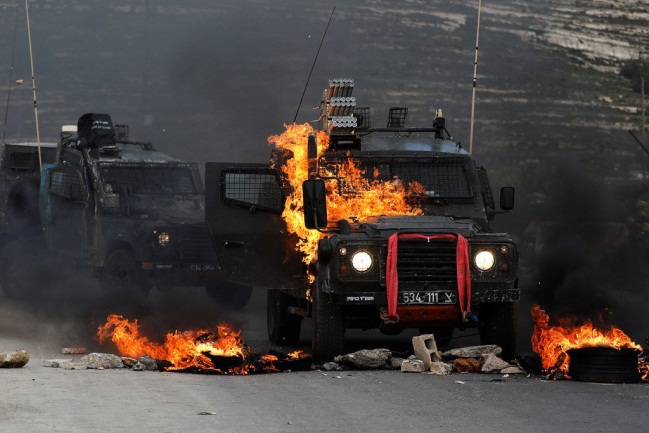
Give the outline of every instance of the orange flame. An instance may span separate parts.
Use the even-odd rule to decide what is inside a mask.
[[[287,354],[287,357],[290,359],[301,359],[310,357],[310,355],[300,350],[296,350]]]
[[[245,360],[249,351],[240,336],[240,331],[236,331],[226,324],[218,325],[216,331],[203,329],[181,332],[168,333],[163,344],[154,343],[139,334],[139,326],[137,320],[130,321],[118,315],[109,315],[106,323],[98,328],[98,337],[101,344],[110,339],[116,346],[121,355],[136,357],[148,355],[152,358],[171,362],[174,366],[167,369],[178,370],[193,368],[223,372],[213,362],[210,356],[217,357],[239,357]],[[236,374],[244,374],[248,371],[245,366],[240,368],[236,367],[226,372]]]
[[[335,168],[337,173],[321,173],[326,177],[336,177],[345,185],[340,185],[337,179],[326,180],[328,220],[333,221],[344,219],[363,220],[368,217],[382,215],[418,215],[422,213],[421,209],[409,205],[406,201],[406,197],[421,194],[424,189],[421,184],[415,183],[408,185],[408,189],[399,182],[381,181],[376,179],[378,173],[374,173],[373,181],[364,177],[365,173],[354,161],[350,160]],[[308,168],[307,145],[309,134],[317,132],[308,124],[285,125],[286,131],[280,135],[268,137],[269,144],[274,144],[277,148],[290,150],[294,156],[280,168],[293,188],[292,193],[287,199],[282,217],[286,222],[289,232],[297,235],[300,240],[294,248],[304,254],[303,261],[308,264],[316,257],[317,243],[324,236],[319,231],[305,229],[303,221],[303,210],[302,183],[308,179]],[[328,135],[320,130],[316,135],[317,141],[317,154],[319,158],[328,148]],[[340,194],[340,187],[353,192],[352,194]]]
[[[628,348],[642,351],[642,347],[634,342],[622,331],[618,328],[614,327],[604,330],[594,327],[590,319],[581,325],[575,324],[575,318],[561,318],[557,326],[550,326],[550,318],[539,305],[533,305],[531,313],[534,324],[534,330],[532,338],[532,349],[541,356],[542,366],[545,371],[553,373],[559,370],[566,373],[569,367],[569,361],[568,350],[589,347],[608,347],[617,349]]]
[[[106,324],[99,326],[97,334],[100,343],[112,340],[121,355],[136,358],[147,355],[155,359],[169,361],[172,365],[165,370],[183,370],[194,369],[202,371],[212,371],[216,373],[241,375],[256,372],[275,372],[280,371],[274,363],[281,360],[287,366],[286,362],[304,360],[311,357],[308,353],[297,350],[281,357],[269,354],[260,356],[252,355],[240,336],[240,332],[225,324],[218,325],[214,331],[207,329],[168,333],[163,344],[154,343],[140,334],[137,320],[130,321],[118,315],[109,315]],[[296,368],[305,368],[303,363]],[[298,364],[287,365],[294,367]]]

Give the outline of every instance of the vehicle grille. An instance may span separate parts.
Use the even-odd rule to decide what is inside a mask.
[[[405,240],[399,240],[398,246],[397,265],[399,288],[405,290],[424,290],[428,288],[457,287],[456,254],[456,241],[435,239],[429,242],[420,240]]]
[[[190,226],[183,226],[178,228],[178,251],[183,262],[199,262],[216,263],[216,255],[207,226],[201,225],[192,225]]]

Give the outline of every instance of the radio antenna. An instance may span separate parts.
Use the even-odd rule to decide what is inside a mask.
[[[471,114],[470,127],[469,150],[469,154],[472,155],[473,145],[474,117],[475,111],[476,88],[477,86],[477,68],[478,62],[479,40],[480,23],[481,13],[481,0],[478,0],[478,9],[477,26],[476,35],[475,54],[474,65],[473,84],[472,97]]]
[[[3,138],[2,136],[3,143],[5,142],[7,127],[8,117],[11,95],[11,90],[13,83],[13,78],[14,62],[15,54],[16,40],[18,17],[18,4],[16,4],[16,12],[14,21],[14,28],[13,43],[10,68],[9,81],[5,114],[3,129]]]
[[[322,38],[313,63],[305,86],[299,103],[294,118],[293,123],[295,123],[306,91],[313,71],[320,51],[322,47],[324,41],[330,24],[334,14],[335,10],[335,6],[334,5],[329,19]]]
[[[38,116],[38,111],[36,95],[36,89],[34,69],[32,46],[30,24],[28,4],[28,0],[25,0],[25,5],[27,26],[29,49],[31,70],[32,80],[32,89],[34,109],[36,132],[37,145],[39,162],[39,170],[42,171],[42,155],[41,151],[40,138]]]

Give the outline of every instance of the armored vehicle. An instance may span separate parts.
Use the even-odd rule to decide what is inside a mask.
[[[0,283],[7,296],[32,296],[23,274],[33,272],[45,263],[51,267],[75,266],[87,269],[100,279],[104,289],[147,294],[152,286],[162,289],[178,286],[202,285],[219,301],[241,306],[246,304],[252,290],[248,287],[228,288],[228,298],[222,298],[223,281],[217,269],[216,256],[209,239],[204,217],[203,187],[196,164],[184,162],[155,150],[151,143],[129,141],[127,125],[113,125],[110,115],[90,113],[82,116],[76,125],[64,126],[59,144],[4,144],[1,168],[2,226],[2,267]]]
[[[433,333],[439,344],[449,343],[455,329],[478,328],[482,342],[500,345],[506,358],[512,356],[515,348],[515,301],[519,300],[517,247],[508,233],[494,233],[489,226],[495,215],[513,209],[514,189],[504,186],[500,193],[500,210],[496,209],[486,170],[476,164],[470,155],[449,135],[440,109],[430,128],[406,128],[407,107],[391,108],[386,127],[372,128],[370,107],[356,107],[352,79],[332,79],[323,94],[320,132],[289,138],[295,147],[273,149],[270,165],[214,163],[206,164],[206,208],[208,225],[222,265],[230,281],[268,288],[267,316],[269,337],[273,343],[291,345],[299,341],[302,318],[311,317],[313,355],[323,361],[343,352],[345,331],[350,328],[377,329],[389,335],[410,327]],[[387,202],[392,190],[403,193],[404,211]],[[292,229],[291,210],[298,210],[303,230]],[[294,177],[286,167],[301,166],[305,175]],[[376,210],[368,214],[354,203],[366,198],[365,206]],[[303,246],[314,243],[313,253]],[[361,179],[353,180],[353,172],[359,172]]]

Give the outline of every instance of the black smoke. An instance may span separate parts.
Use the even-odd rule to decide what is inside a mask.
[[[529,235],[534,246],[530,251],[534,258],[535,285],[530,294],[532,300],[546,310],[552,318],[575,316],[579,322],[587,319],[604,328],[613,325],[620,327],[639,342],[643,341],[649,331],[649,323],[642,300],[649,294],[647,265],[649,247],[643,225],[644,217],[637,212],[639,196],[638,182],[617,181],[600,177],[580,160],[564,159],[549,165],[544,182],[542,203],[538,207],[537,219],[530,224]]]
[[[130,123],[132,138],[153,142],[157,149],[189,161],[266,161],[270,152],[265,138],[282,131],[282,124],[292,121],[333,3],[298,0],[267,2],[236,0],[78,1],[64,0],[30,5],[42,140],[56,141],[62,124],[74,123],[83,112],[110,113],[116,123]],[[642,306],[646,297],[643,248],[637,223],[628,225],[629,239],[622,245],[585,254],[602,236],[588,231],[586,221],[626,223],[616,204],[630,190],[602,195],[600,169],[576,163],[558,169],[566,155],[579,154],[587,161],[633,160],[610,150],[625,148],[611,125],[628,123],[620,112],[595,99],[619,93],[611,76],[575,66],[567,56],[521,39],[518,34],[531,34],[525,22],[485,9],[482,16],[476,111],[475,151],[479,164],[502,170],[506,177],[528,159],[541,159],[540,167],[524,187],[516,177],[501,184],[517,187],[517,209],[495,221],[519,241],[527,284],[520,283],[525,296],[556,312],[575,312],[586,317],[608,307],[615,319],[647,334]],[[358,103],[373,106],[373,125],[383,126],[388,106],[410,106],[413,119],[408,126],[429,126],[435,109],[443,107],[450,133],[467,148],[475,41],[476,6],[457,0],[445,2],[442,8],[404,7],[394,14],[394,3],[387,0],[360,0],[338,5],[297,121],[304,122],[317,118],[316,106],[328,77],[354,77]],[[104,301],[95,281],[84,271],[62,278],[50,276],[39,280],[46,293],[32,302],[40,319],[64,321],[74,317],[73,329],[84,329],[87,316],[99,321]],[[241,317],[212,308],[201,287],[173,292],[153,291],[145,306],[151,311],[150,328],[173,328]],[[6,137],[28,141],[35,138],[24,17],[19,16],[14,77],[26,79],[22,87],[13,87]],[[3,96],[10,66],[14,21],[13,9],[8,5],[1,17],[0,84]],[[525,246],[536,243],[536,236],[525,237],[524,229],[536,222],[555,223],[537,256]],[[263,294],[259,294],[255,315],[258,327],[264,327]],[[505,1],[514,13],[527,11],[528,5]],[[519,322],[528,324],[529,316],[521,304]],[[549,154],[560,155],[550,162],[543,158]],[[603,150],[586,153],[583,148]]]

